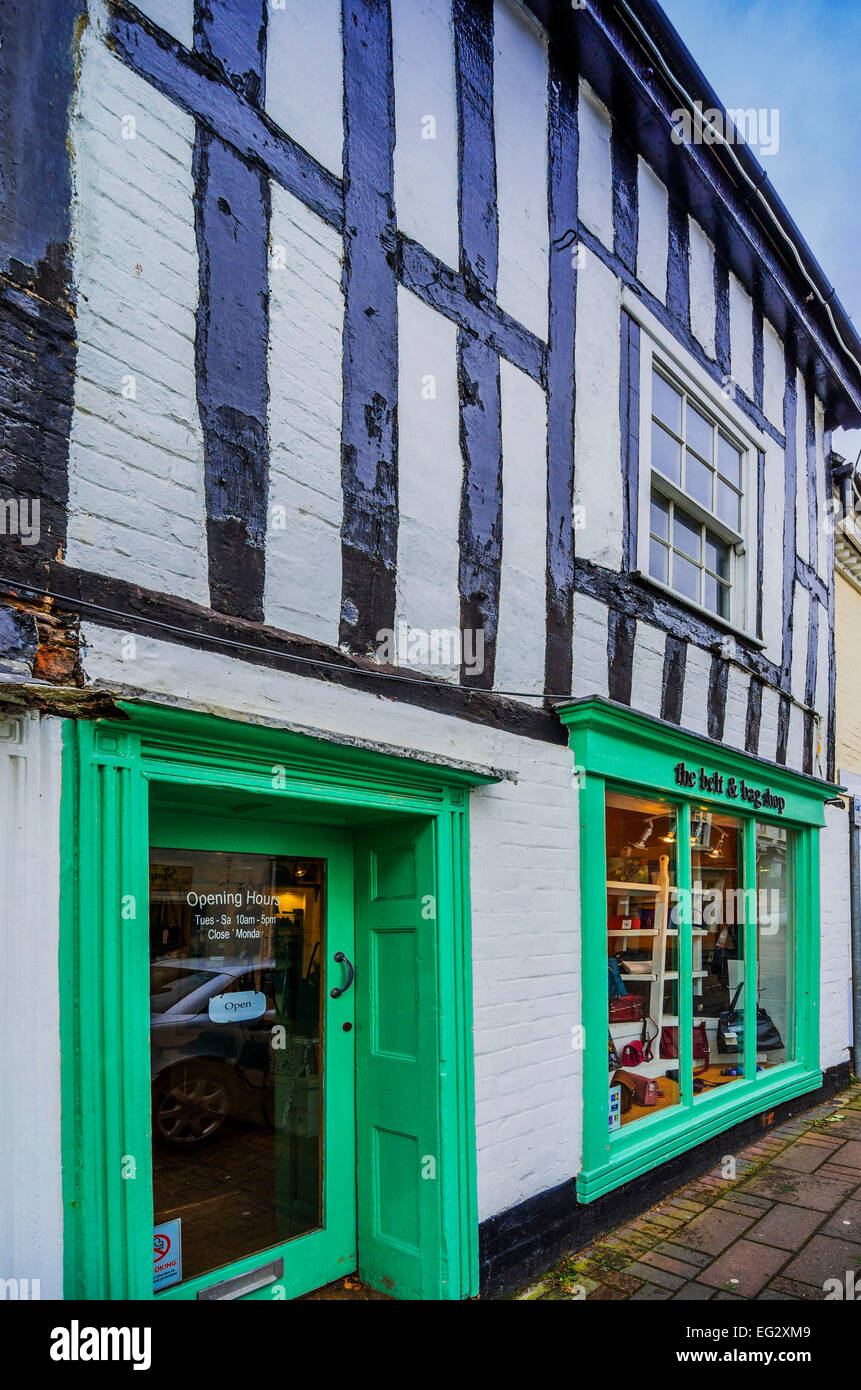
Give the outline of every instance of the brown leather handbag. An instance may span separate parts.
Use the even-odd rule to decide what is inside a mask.
[[[637,1104],[644,1107],[654,1106],[657,1102],[659,1092],[657,1080],[632,1071],[621,1069],[614,1073],[611,1081],[612,1085],[619,1085],[630,1093],[631,1099]]]
[[[700,1061],[702,1065],[693,1069],[693,1075],[699,1075],[708,1069],[710,1061],[710,1051],[706,1024],[704,1020],[693,1024],[693,1061]],[[678,1026],[662,1026],[660,1038],[659,1055],[662,1059],[674,1059],[679,1057],[678,1042]]]
[[[609,998],[609,1023],[634,1022],[640,1022],[644,1016],[643,1001],[638,995],[624,994]]]

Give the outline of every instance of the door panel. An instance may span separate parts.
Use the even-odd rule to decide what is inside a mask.
[[[358,995],[357,1036],[358,1171],[360,1276],[375,1287],[398,1298],[429,1299],[440,1297],[441,1268],[438,1095],[436,893],[434,870],[434,826],[427,822],[410,823],[402,819],[357,835],[357,971],[367,985]]]
[[[331,988],[344,983],[344,967],[332,960],[336,952],[354,956],[352,846],[345,832],[183,817],[160,810],[153,815],[150,904],[154,1214],[156,1224],[181,1222],[183,1281],[160,1296],[188,1298],[226,1279],[283,1257],[283,1276],[248,1297],[293,1297],[356,1269],[354,1033],[342,1027],[355,1019],[352,989],[332,999]]]

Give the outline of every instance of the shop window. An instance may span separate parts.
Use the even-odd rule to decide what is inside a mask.
[[[606,789],[606,918],[608,973],[609,1122],[611,1133],[687,1103],[696,1105],[716,1092],[759,1078],[795,1055],[793,831],[763,822],[755,822],[755,860],[745,854],[746,820],[707,804],[691,804],[684,821],[679,807],[660,797],[638,796]],[[755,1015],[756,1045],[746,1050],[745,1024],[753,1025]],[[747,1001],[748,969],[756,983],[756,1001]],[[679,1047],[680,1028],[691,1028],[690,1045]],[[684,843],[679,840],[680,824],[687,825]]]

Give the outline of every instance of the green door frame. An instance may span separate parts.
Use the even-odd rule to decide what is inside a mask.
[[[440,1250],[444,1251],[438,1298],[461,1299],[478,1292],[478,1232],[473,1084],[471,957],[469,922],[469,786],[496,780],[492,776],[186,711],[132,702],[120,705],[121,720],[65,721],[63,735],[61,922],[60,948],[65,1298],[151,1300],[152,1198],[148,993],[139,983],[148,977],[148,934],[141,927],[148,909],[149,785],[153,782],[238,791],[328,806],[336,819],[338,807],[434,818],[437,894],[437,1030],[440,1140],[439,1189]]]
[[[745,754],[597,696],[557,709],[568,730],[580,800],[580,862],[582,949],[582,1017],[584,1036],[583,1168],[577,1179],[578,1201],[591,1201],[741,1121],[821,1085],[819,1057],[819,896],[818,831],[824,824],[824,800],[840,788]],[[679,844],[688,843],[691,806],[707,801],[743,820],[745,884],[754,884],[756,821],[768,821],[795,830],[795,981],[796,1023],[794,1060],[738,1081],[731,1087],[694,1100],[691,1086],[684,1084],[679,1105],[610,1134],[605,1040],[607,1031],[606,950],[605,792],[608,786],[636,793],[661,793],[679,806]],[[679,969],[680,996],[679,1037],[681,1076],[687,1079],[691,1071],[692,998],[691,939],[681,933]],[[684,787],[677,782],[675,770],[680,761],[723,777],[724,793]],[[740,799],[740,782],[784,798],[783,813],[752,807]],[[756,988],[744,991],[747,1073],[754,1055]],[[679,854],[678,888],[690,888],[687,855]],[[753,932],[747,931],[746,964],[754,981]],[[687,921],[689,896],[680,892],[681,922]]]

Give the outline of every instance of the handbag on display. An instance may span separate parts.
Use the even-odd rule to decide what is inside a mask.
[[[657,1080],[637,1073],[622,1069],[614,1073],[611,1081],[611,1085],[620,1085],[626,1091],[630,1093],[631,1099],[641,1106],[654,1106],[657,1102],[659,1092]]]
[[[695,1061],[699,1060],[703,1065],[694,1068],[694,1076],[707,1070],[710,1060],[710,1051],[706,1023],[702,1021],[694,1023],[692,1033],[692,1054]],[[674,1059],[679,1057],[678,1036],[678,1027],[674,1025],[667,1025],[661,1028],[659,1055],[662,1059]]]
[[[622,1048],[622,1066],[627,1067],[635,1067],[652,1060],[653,1056],[652,1044],[658,1034],[656,1033],[650,1037],[648,1031],[648,1025],[651,1021],[648,1015],[644,1013],[640,1040],[631,1041]]]
[[[618,996],[622,996],[626,993],[620,970],[619,963],[615,956],[608,957],[608,993],[611,999]]]
[[[721,1013],[718,1018],[717,1039],[718,1052],[729,1053],[744,1051],[744,1012],[735,1007],[746,982],[742,981],[732,998],[729,1009]],[[784,1045],[779,1031],[767,1011],[758,1005],[756,1012],[756,1051],[768,1051],[781,1049]]]
[[[643,1001],[639,996],[630,994],[624,994],[609,998],[609,1023],[636,1022],[642,1021],[644,1014]]]
[[[608,1029],[608,1070],[617,1069],[620,1065],[618,1053],[612,1035]]]

